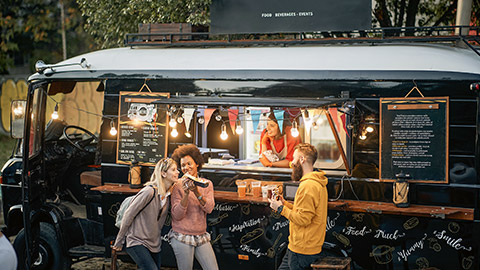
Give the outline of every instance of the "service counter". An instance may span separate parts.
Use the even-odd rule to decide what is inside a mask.
[[[357,262],[366,266],[375,264],[399,267],[410,256],[414,256],[413,248],[423,245],[430,255],[421,259],[432,263],[441,258],[450,259],[453,255],[468,259],[478,249],[478,244],[466,239],[473,239],[469,225],[474,218],[474,210],[467,208],[415,205],[405,208],[399,208],[391,203],[349,200],[328,201],[328,209],[326,243],[324,250],[327,255],[339,256],[344,251]],[[271,210],[267,199],[253,196],[238,197],[237,192],[215,190],[216,205],[212,213],[207,216],[207,231],[211,234],[213,247],[216,254],[220,269],[276,269],[287,246],[289,221]],[[116,210],[125,196],[135,194],[140,189],[130,189],[128,185],[108,184],[92,189],[102,193],[102,209],[109,209],[104,215],[104,234],[113,240],[119,229],[113,226]],[[175,266],[174,255],[168,243],[164,242],[162,246],[165,266]],[[167,218],[162,234],[167,234],[170,229],[171,218]]]

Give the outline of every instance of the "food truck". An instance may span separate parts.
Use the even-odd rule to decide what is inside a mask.
[[[267,198],[253,194],[252,182],[260,181],[267,191],[271,185],[293,202],[298,182],[291,181],[291,168],[265,167],[258,162],[260,137],[271,112],[305,142],[315,145],[319,154],[314,166],[328,176],[328,206],[327,231],[323,252],[328,256],[351,257],[353,269],[479,269],[480,135],[480,53],[470,42],[479,36],[457,36],[422,38],[305,39],[222,41],[184,41],[180,38],[154,41],[134,35],[127,39],[127,47],[91,52],[53,65],[37,62],[37,73],[30,75],[27,101],[12,101],[11,133],[20,140],[13,156],[2,168],[3,211],[6,225],[2,232],[10,236],[17,235],[14,244],[19,256],[20,268],[51,269],[68,269],[71,264],[92,257],[109,257],[118,228],[114,227],[116,211],[124,198],[139,191],[129,183],[129,173],[136,168],[142,184],[149,179],[152,167],[160,159],[170,155],[178,145],[192,143],[200,147],[205,163],[199,175],[212,181],[215,192],[215,209],[207,218],[207,227],[220,269],[276,269],[288,245],[289,221],[271,210]],[[175,258],[165,236],[162,247],[163,265],[175,267]],[[246,182],[246,196],[240,198],[236,187],[239,182]],[[168,218],[162,233],[167,234],[171,224]]]

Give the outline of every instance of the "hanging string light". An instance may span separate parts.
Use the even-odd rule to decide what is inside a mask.
[[[114,121],[113,118],[110,122],[110,128],[111,126],[110,130],[110,134],[113,136],[117,135],[117,131],[114,125]]]
[[[176,128],[173,128],[171,132],[171,136],[173,137],[177,137],[178,136],[178,132]]]
[[[177,122],[173,116],[170,118],[169,125],[171,128],[175,128],[177,124]]]
[[[221,128],[221,132],[220,137],[223,141],[224,140],[228,139],[228,135],[226,131],[226,127],[225,123],[222,123]]]
[[[185,132],[184,134],[187,138],[191,138],[192,136],[190,132]]]
[[[239,121],[237,118],[237,123],[236,128],[235,130],[236,134],[240,135],[243,134],[244,130],[242,126],[241,125],[240,119]]]
[[[55,120],[59,118],[58,111],[58,103],[56,103],[54,110],[51,116],[51,118]]]
[[[203,116],[202,116],[198,118],[198,124],[203,125],[205,122],[205,120]]]
[[[374,128],[371,126],[367,126],[365,130],[366,130],[366,132],[370,133],[374,131]]]
[[[299,136],[299,132],[297,127],[297,123],[296,120],[293,120],[291,131],[291,135],[296,138],[297,137]]]

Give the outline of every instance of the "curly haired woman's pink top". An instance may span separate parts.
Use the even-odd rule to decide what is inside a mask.
[[[213,211],[214,205],[215,206],[213,185],[210,180],[204,179],[209,183],[206,188],[198,187],[199,191],[206,203],[203,207],[193,192],[189,192],[188,204],[186,208],[181,205],[180,202],[184,193],[181,183],[176,183],[173,188],[171,196],[172,229],[176,232],[188,235],[198,235],[206,233],[206,216]]]

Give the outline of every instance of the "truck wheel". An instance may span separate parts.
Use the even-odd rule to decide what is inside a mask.
[[[56,269],[62,270],[65,269],[70,269],[71,262],[69,258],[63,255],[54,227],[51,224],[40,222],[39,253],[37,260],[33,264],[33,269],[39,270]],[[25,269],[26,260],[25,233],[23,228],[15,239],[13,245],[17,254],[18,262],[18,269]]]

